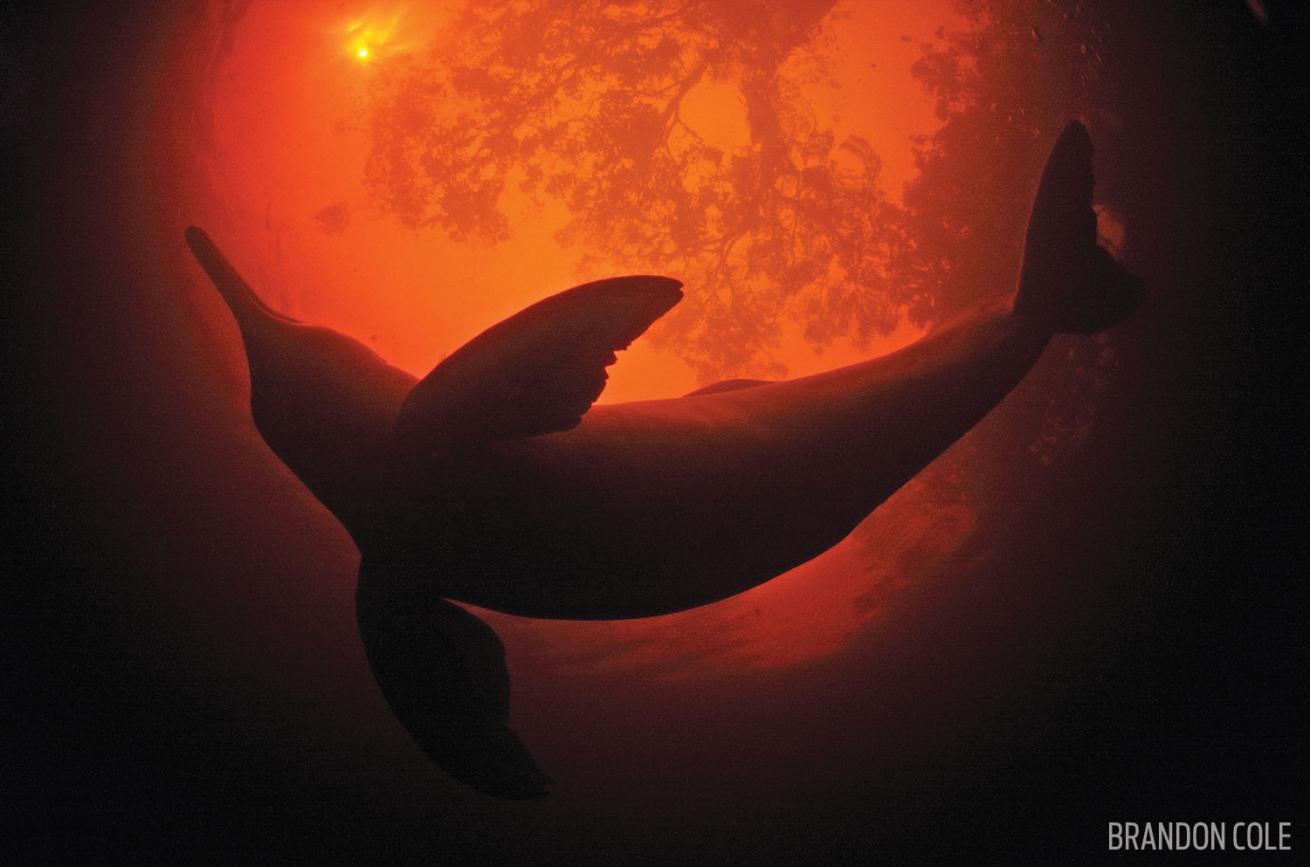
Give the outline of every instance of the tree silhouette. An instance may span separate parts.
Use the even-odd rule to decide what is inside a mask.
[[[429,56],[413,61],[384,81],[374,105],[369,181],[387,208],[410,227],[440,226],[456,237],[495,241],[506,237],[509,225],[500,205],[508,186],[564,202],[571,216],[559,239],[597,258],[680,275],[688,284],[689,296],[654,336],[676,346],[705,375],[773,368],[762,351],[774,341],[785,310],[805,317],[809,337],[818,344],[850,331],[866,337],[895,327],[898,306],[885,267],[902,244],[899,222],[878,185],[879,159],[869,142],[824,130],[781,67],[796,51],[814,50],[820,24],[834,0],[648,0],[626,3],[537,0],[515,4],[470,0]],[[735,86],[745,107],[750,142],[729,152],[706,141],[681,115],[686,94],[703,81]]]
[[[386,72],[373,95],[368,182],[385,208],[411,228],[438,226],[454,237],[491,243],[508,238],[507,194],[561,202],[570,216],[558,239],[595,263],[675,274],[687,283],[687,298],[651,335],[694,365],[701,377],[784,372],[768,357],[785,317],[798,318],[810,343],[820,347],[844,335],[863,343],[896,327],[903,309],[920,327],[942,322],[974,300],[1012,287],[1029,199],[1051,136],[1072,115],[1086,116],[1096,60],[1090,25],[1062,7],[1004,0],[959,2],[971,26],[926,45],[914,72],[936,105],[943,127],[916,147],[919,175],[907,189],[904,209],[889,202],[879,183],[880,159],[869,141],[823,128],[784,63],[801,51],[823,63],[821,24],[837,0],[519,0],[468,0],[430,50]],[[730,150],[707,141],[683,117],[684,102],[692,89],[705,82],[731,85],[744,105],[750,140]]]
[[[1083,117],[1097,129],[1104,126],[1097,102],[1102,23],[1077,13],[1077,6],[979,0],[961,0],[955,4],[971,25],[945,35],[940,44],[927,43],[913,73],[936,103],[941,129],[918,142],[916,157],[918,174],[906,189],[903,231],[913,247],[894,275],[910,302],[910,318],[921,324],[944,321],[979,298],[1013,287],[1031,198],[1053,136],[1071,117]]]

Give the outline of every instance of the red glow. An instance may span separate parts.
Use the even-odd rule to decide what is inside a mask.
[[[365,166],[372,141],[366,106],[385,76],[397,73],[449,20],[455,9],[425,3],[386,13],[364,9],[344,24],[336,3],[256,4],[246,12],[213,86],[212,229],[272,305],[295,317],[339,329],[371,344],[390,361],[420,376],[475,333],[545,295],[593,277],[640,268],[581,266],[586,250],[564,245],[555,237],[570,215],[563,203],[548,201],[540,208],[510,187],[500,204],[510,219],[509,239],[493,245],[453,240],[438,228],[411,230],[384,212],[365,184]],[[578,668],[581,651],[598,646],[632,644],[608,664],[656,667],[675,676],[710,667],[773,667],[827,655],[882,608],[883,599],[908,581],[907,557],[919,575],[966,537],[976,520],[970,509],[932,510],[912,486],[883,507],[894,519],[870,540],[845,545],[769,584],[722,604],[650,621],[576,624],[523,621],[489,613],[509,644],[531,640],[563,669]],[[921,47],[943,25],[962,26],[947,1],[902,4],[894,16],[871,4],[855,4],[825,18],[813,42],[826,44],[823,62],[800,50],[782,67],[788,86],[797,87],[812,116],[841,138],[859,135],[881,156],[881,186],[894,201],[916,172],[911,137],[931,133],[939,123],[933,104],[910,73]],[[645,339],[622,355],[602,400],[619,401],[681,394],[700,385],[691,366]],[[697,136],[728,152],[749,143],[749,120],[736,83],[708,76],[687,93],[681,119]],[[773,359],[800,376],[890,351],[914,340],[922,332],[905,322],[866,348],[840,338],[820,354],[806,340],[799,322],[785,322]]]

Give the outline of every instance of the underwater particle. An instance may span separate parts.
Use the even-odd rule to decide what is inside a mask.
[[[350,224],[351,216],[348,202],[340,201],[324,207],[315,214],[315,218],[321,230],[326,234],[335,235],[341,234]]]

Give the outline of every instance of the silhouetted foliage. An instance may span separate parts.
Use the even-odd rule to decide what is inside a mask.
[[[706,375],[761,366],[758,352],[775,338],[782,309],[795,299],[817,343],[852,329],[865,336],[893,328],[898,316],[885,265],[900,246],[899,224],[878,185],[879,160],[867,140],[841,140],[817,124],[797,88],[780,72],[785,60],[810,46],[833,3],[802,0],[656,0],[624,4],[545,0],[513,5],[471,0],[428,58],[410,65],[385,84],[374,114],[375,145],[368,177],[390,210],[409,226],[439,225],[455,236],[496,241],[509,231],[499,202],[508,185],[563,201],[572,216],[560,238],[595,257],[675,274],[687,281],[690,296],[656,335],[675,344]],[[741,95],[749,128],[750,143],[729,153],[712,145],[685,122],[680,111],[687,94],[701,82],[730,82]]]
[[[904,311],[921,327],[941,322],[979,298],[1012,288],[1029,201],[1051,135],[1072,116],[1086,115],[1096,57],[1089,24],[1050,4],[969,0],[959,4],[971,26],[927,44],[914,73],[936,104],[942,128],[917,144],[918,177],[907,189],[904,209],[889,202],[879,182],[880,159],[869,141],[823,128],[785,63],[800,51],[822,62],[821,22],[837,7],[836,0],[645,0],[621,3],[592,0],[469,0],[425,56],[411,58],[380,81],[373,105],[369,182],[386,208],[410,227],[438,226],[457,238],[496,243],[510,233],[504,195],[516,192],[566,205],[569,217],[559,239],[594,263],[676,275],[687,283],[687,298],[652,334],[695,366],[702,377],[783,372],[768,356],[785,316],[800,318],[808,341],[819,347],[848,334],[863,343],[894,329]],[[729,151],[708,142],[682,118],[684,99],[700,83],[729,84],[745,106],[750,141]]]
[[[1010,289],[1015,278],[1033,189],[1049,149],[1051,134],[1074,116],[1094,121],[1098,24],[1052,4],[962,0],[956,4],[972,25],[946,35],[941,44],[927,43],[913,73],[934,100],[942,128],[918,142],[916,157],[919,174],[906,188],[903,229],[914,250],[895,275],[910,304],[910,317],[919,324],[943,321],[981,297]]]

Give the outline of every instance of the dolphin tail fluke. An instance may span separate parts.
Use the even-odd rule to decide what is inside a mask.
[[[361,566],[357,598],[358,620],[368,660],[382,692],[393,712],[424,752],[447,773],[475,789],[500,798],[519,800],[543,797],[549,780],[509,725],[509,678],[502,644],[492,629],[471,613],[431,592],[420,579],[365,561]]]
[[[1015,314],[1057,332],[1093,333],[1106,329],[1128,315],[1142,297],[1141,282],[1122,267],[1097,242],[1096,215],[1092,207],[1092,143],[1087,129],[1075,120],[1066,127],[1053,148],[1042,177],[1029,219],[1018,294],[1014,306]]]

